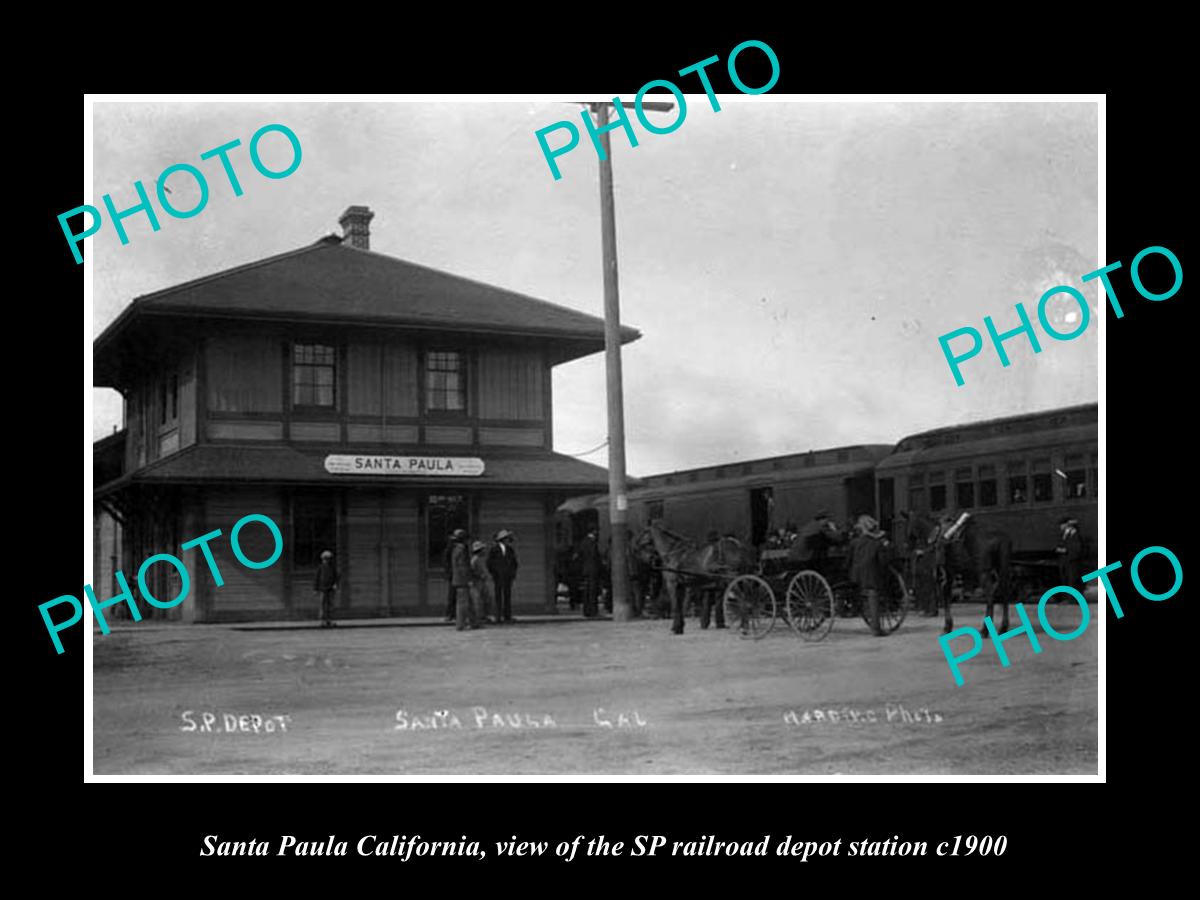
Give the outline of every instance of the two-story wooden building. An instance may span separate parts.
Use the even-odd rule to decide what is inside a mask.
[[[114,594],[113,560],[133,584],[140,561],[156,552],[174,553],[187,563],[193,591],[170,615],[189,621],[312,618],[318,614],[312,579],[323,549],[335,551],[341,575],[338,616],[440,615],[447,595],[441,559],[449,531],[458,526],[485,540],[501,527],[515,531],[522,566],[514,591],[515,610],[545,610],[553,604],[554,509],[567,497],[607,488],[606,470],[552,451],[551,367],[604,349],[603,320],[564,307],[370,251],[370,209],[352,205],[340,219],[345,234],[138,298],[94,341],[95,385],[115,388],[124,396],[126,429],[94,445],[96,515],[113,515],[121,533],[98,542],[93,583],[100,600]],[[227,543],[231,525],[250,512],[267,515],[281,527],[284,555],[273,567],[256,572],[237,563]],[[199,551],[179,551],[181,543],[219,528],[223,537],[211,543],[225,584],[216,586]],[[251,559],[266,559],[274,546],[265,527],[245,529],[243,548]],[[157,597],[176,597],[179,577],[168,565],[157,565],[148,586]],[[640,336],[626,327],[623,342]]]

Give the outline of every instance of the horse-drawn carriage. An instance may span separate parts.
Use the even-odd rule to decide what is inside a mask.
[[[738,623],[740,634],[755,639],[764,638],[781,618],[795,635],[811,642],[826,638],[839,617],[861,617],[870,626],[868,607],[858,586],[848,578],[845,555],[832,554],[819,561],[798,562],[789,548],[765,549],[760,555],[759,572],[739,575],[729,582],[722,599],[726,620]],[[887,584],[879,599],[879,627],[885,634],[895,631],[904,621],[909,605],[908,589],[900,572],[890,565]]]
[[[707,599],[717,594],[718,627],[728,620],[744,638],[762,639],[781,618],[793,634],[811,642],[826,638],[838,617],[861,617],[870,625],[868,608],[857,585],[849,579],[845,555],[836,553],[821,556],[817,561],[803,562],[788,548],[764,549],[760,554],[731,536],[721,537],[702,545],[654,524],[635,541],[634,552],[644,554],[653,551],[674,611],[674,631],[683,632],[684,593],[699,590]],[[886,634],[896,630],[904,620],[909,606],[909,593],[903,577],[894,567],[888,567],[887,587],[880,591],[879,627]]]

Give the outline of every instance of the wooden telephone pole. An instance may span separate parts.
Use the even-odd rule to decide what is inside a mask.
[[[603,266],[608,434],[609,513],[611,541],[610,562],[613,620],[626,622],[634,617],[628,594],[627,506],[620,321],[620,313],[611,150],[608,130],[610,102],[588,103],[598,122],[603,153],[600,162],[600,187]],[[673,109],[675,104],[664,102],[645,102],[642,109],[665,111]],[[633,103],[621,103],[625,108],[634,107]]]

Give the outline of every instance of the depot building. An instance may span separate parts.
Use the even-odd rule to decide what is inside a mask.
[[[117,593],[114,572],[135,573],[142,560],[155,553],[174,553],[186,563],[192,588],[182,605],[162,612],[137,599],[144,614],[201,622],[316,618],[319,601],[312,587],[319,554],[332,549],[340,572],[339,618],[443,614],[447,591],[442,559],[450,531],[460,527],[486,542],[502,527],[515,532],[520,568],[514,587],[515,612],[553,610],[554,511],[567,497],[607,489],[607,470],[552,451],[552,368],[604,349],[603,320],[564,307],[370,251],[370,209],[353,205],[340,217],[343,234],[138,298],[94,341],[94,384],[123,394],[125,428],[94,444],[95,554],[92,583],[99,601]],[[284,536],[283,556],[271,568],[254,571],[235,562],[227,538],[210,543],[225,584],[217,587],[200,552],[179,550],[180,543],[219,528],[226,537],[236,520],[254,512],[274,519]],[[158,599],[178,596],[180,576],[171,566],[154,566],[147,586]],[[242,551],[252,559],[267,559],[274,547],[267,528],[241,534]],[[634,329],[624,328],[623,343],[640,337]]]

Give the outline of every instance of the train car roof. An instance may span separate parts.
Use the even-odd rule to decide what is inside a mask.
[[[1098,404],[1092,403],[939,428],[905,437],[896,446],[895,451],[878,465],[881,472],[919,463],[930,463],[968,455],[999,454],[1046,445],[1096,440],[1098,433]]]
[[[761,486],[819,478],[837,477],[873,471],[877,464],[892,451],[892,444],[847,446],[683,470],[642,477],[640,487],[628,492],[631,501],[704,492],[719,489]],[[607,504],[608,494],[575,497],[558,507],[559,511],[575,513],[588,508],[598,508]]]

